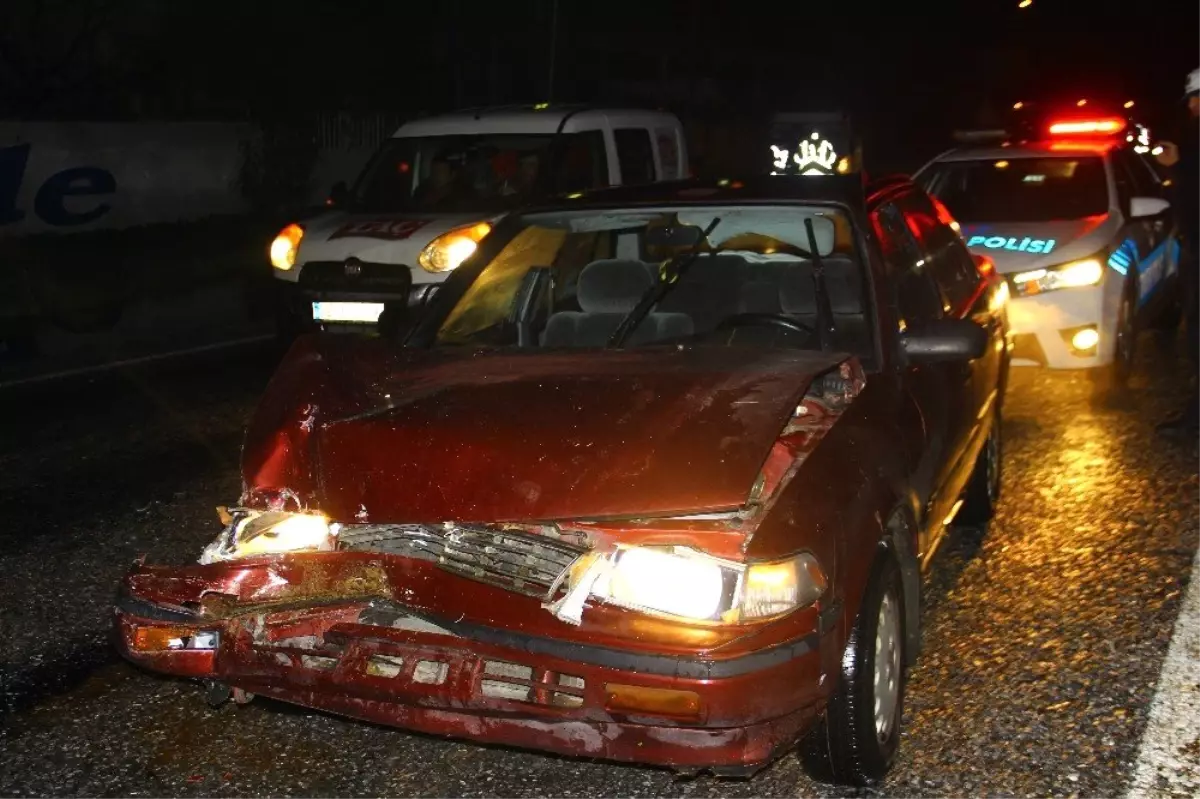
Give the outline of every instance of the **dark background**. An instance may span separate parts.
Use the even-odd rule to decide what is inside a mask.
[[[1015,101],[1043,97],[1071,105],[1077,97],[1134,99],[1152,126],[1169,118],[1189,70],[1200,65],[1197,42],[1200,13],[1197,2],[1040,0],[1021,10],[1015,0],[782,2],[670,0],[559,0],[553,100],[658,105],[692,117],[732,117],[777,111],[848,110],[866,135],[868,163],[908,169],[943,145],[952,126],[988,123]],[[548,100],[554,0],[427,0],[6,0],[0,6],[0,118],[74,119],[270,119],[323,111],[395,112],[407,116],[473,105]]]

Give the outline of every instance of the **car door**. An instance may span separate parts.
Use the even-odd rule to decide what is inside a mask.
[[[973,262],[967,254],[969,272],[965,271],[954,246],[961,241],[940,219],[936,208],[926,193],[915,189],[902,194],[897,203],[905,218],[906,226],[916,242],[925,272],[937,289],[943,316],[965,319],[968,315],[972,302],[971,293],[979,290],[979,276]],[[977,451],[985,437],[986,427],[983,407],[987,384],[987,364],[974,361],[965,361],[945,365],[949,388],[959,405],[955,409],[954,422],[950,435],[948,459],[938,481],[938,491],[955,500],[959,497],[957,488],[965,485]],[[945,510],[947,514],[953,510],[952,500]]]
[[[998,388],[1004,359],[1006,332],[997,313],[991,306],[993,289],[989,280],[982,274],[962,239],[948,224],[948,211],[939,212],[935,202],[922,192],[914,191],[901,198],[901,206],[928,262],[930,273],[939,290],[946,315],[971,320],[987,332],[990,345],[983,357],[961,364],[964,393],[969,397],[957,446],[960,460],[950,480],[954,483],[965,482],[990,429],[993,408],[998,399]]]
[[[942,530],[940,522],[952,507],[955,497],[947,497],[940,487],[945,485],[957,460],[954,456],[957,441],[961,438],[964,410],[963,385],[966,380],[957,364],[937,363],[903,363],[899,366],[903,391],[915,406],[921,421],[920,433],[910,433],[907,442],[914,470],[909,480],[921,506],[920,556],[924,562],[933,553]],[[888,269],[890,287],[898,318],[899,332],[915,330],[944,316],[942,300],[926,265],[926,260],[908,226],[903,212],[893,200],[881,204],[871,213],[871,221]]]
[[[1121,244],[1128,254],[1132,249],[1137,272],[1138,310],[1142,311],[1165,276],[1167,269],[1167,240],[1169,236],[1170,210],[1153,217],[1135,219],[1130,216],[1130,203],[1134,196],[1155,196],[1155,187],[1151,186],[1133,170],[1126,151],[1119,149],[1112,152],[1111,163],[1119,206],[1125,219],[1121,234]]]
[[[1178,275],[1180,251],[1179,233],[1177,222],[1178,209],[1173,206],[1152,220],[1154,231],[1158,236],[1155,246],[1163,248],[1164,279],[1171,279]],[[1172,198],[1166,184],[1156,171],[1147,155],[1126,149],[1125,156],[1132,173],[1134,185],[1140,187],[1138,191],[1144,196],[1149,196],[1171,202]]]

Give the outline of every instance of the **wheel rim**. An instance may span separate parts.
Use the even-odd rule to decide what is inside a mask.
[[[890,591],[883,596],[879,612],[876,635],[874,665],[874,712],[875,726],[878,740],[885,741],[891,734],[896,722],[901,673],[900,654],[901,654],[899,612],[898,604]]]
[[[987,492],[989,500],[994,504],[998,499],[1000,484],[999,429],[999,420],[997,419],[985,445],[986,449],[986,464]]]

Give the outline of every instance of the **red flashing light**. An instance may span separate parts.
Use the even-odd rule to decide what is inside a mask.
[[[1122,132],[1126,126],[1125,120],[1118,117],[1109,117],[1111,118],[1063,120],[1052,123],[1049,127],[1049,132],[1052,136],[1075,135],[1073,136],[1088,135],[1110,136]]]
[[[934,206],[938,218],[941,223],[951,228],[956,232],[960,232],[960,226],[948,209],[939,199],[930,194],[929,198]]]

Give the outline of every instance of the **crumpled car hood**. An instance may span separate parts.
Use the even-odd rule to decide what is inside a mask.
[[[336,521],[381,523],[488,522],[651,516],[733,509],[744,504],[769,451],[813,379],[849,356],[789,350],[654,347],[622,351],[485,351],[465,348],[405,349],[384,342],[315,335],[298,342],[273,378],[247,435],[242,467],[248,493],[284,491],[301,505],[318,507]]]

